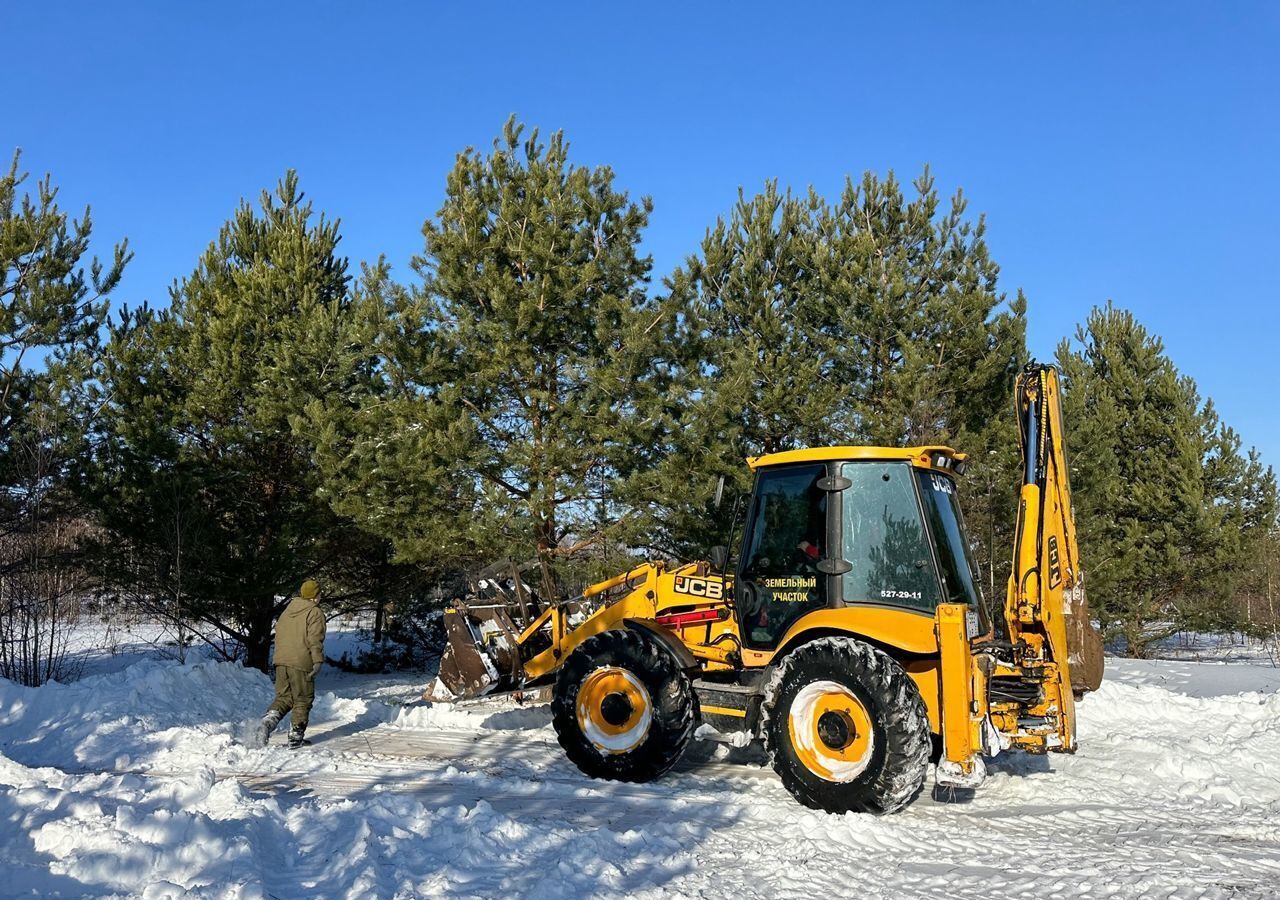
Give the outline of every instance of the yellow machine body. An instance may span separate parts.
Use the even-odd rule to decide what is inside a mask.
[[[525,684],[538,684],[557,670],[563,660],[588,638],[611,629],[642,627],[672,635],[704,671],[764,668],[795,646],[817,637],[838,634],[856,637],[881,647],[897,657],[922,694],[932,729],[943,737],[947,757],[968,770],[983,745],[982,726],[987,714],[984,670],[974,662],[975,642],[966,634],[967,605],[943,603],[934,616],[906,610],[860,606],[816,610],[806,614],[786,632],[776,651],[742,650],[738,624],[729,607],[732,577],[710,573],[704,563],[693,563],[668,570],[662,562],[644,564],[619,577],[588,588],[583,597],[590,597],[624,585],[629,591],[619,599],[604,606],[576,627],[569,628],[565,611],[552,606],[530,625],[527,634],[548,627],[557,637],[548,648],[524,663]],[[663,618],[713,610],[721,614],[719,618],[684,625],[663,623]],[[703,713],[745,718],[746,714],[737,708],[703,706]]]

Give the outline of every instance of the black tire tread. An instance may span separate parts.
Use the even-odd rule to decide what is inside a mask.
[[[932,744],[925,703],[912,679],[892,657],[874,646],[851,637],[833,636],[814,640],[789,653],[775,669],[766,686],[761,718],[761,730],[770,762],[790,792],[805,806],[837,813],[855,811],[880,814],[896,812],[914,800],[924,785]],[[816,678],[809,675],[814,671],[837,672],[850,687],[861,688],[873,702],[872,717],[875,722],[885,751],[860,777],[847,784],[834,784],[797,770],[780,750],[787,725],[779,710],[786,697]]]
[[[699,719],[697,700],[690,680],[670,651],[656,639],[641,631],[609,630],[589,638],[573,651],[557,675],[552,700],[553,724],[558,740],[570,760],[584,773],[594,778],[640,783],[655,780],[675,765],[691,740]],[[645,683],[653,702],[652,717],[649,734],[637,748],[622,754],[601,754],[579,728],[576,712],[578,688],[594,669],[612,665],[628,669]]]

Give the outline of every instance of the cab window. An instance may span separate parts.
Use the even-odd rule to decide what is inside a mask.
[[[956,485],[947,475],[919,470],[917,474],[928,520],[938,551],[940,570],[946,603],[966,603],[975,608],[984,608],[980,601],[979,581],[971,549],[966,539]]]
[[[903,606],[932,612],[941,599],[930,546],[922,519],[911,467],[909,463],[857,462],[844,464],[842,473],[852,484],[842,495],[843,557],[853,567],[841,577],[844,604],[869,604]]]
[[[807,611],[827,605],[827,577],[817,570],[825,551],[827,494],[816,485],[826,473],[826,466],[818,464],[771,468],[759,472],[743,545],[742,566],[735,582],[736,603],[745,644],[758,648],[773,648],[791,624]]]

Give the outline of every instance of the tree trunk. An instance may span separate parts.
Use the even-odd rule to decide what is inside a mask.
[[[1145,660],[1149,643],[1143,633],[1143,628],[1141,622],[1124,622],[1123,633],[1126,639],[1128,655],[1132,658]]]
[[[554,511],[540,511],[535,524],[535,539],[540,565],[541,584],[540,589],[544,603],[551,604],[556,596],[556,583],[553,565],[554,554],[557,542]]]
[[[247,639],[245,650],[246,656],[245,665],[269,673],[270,653],[273,635],[273,603],[266,599],[256,606],[253,619],[249,623],[246,631]]]

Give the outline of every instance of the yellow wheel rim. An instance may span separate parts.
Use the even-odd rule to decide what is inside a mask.
[[[818,681],[807,685],[798,692],[791,705],[788,722],[790,740],[796,756],[809,771],[825,780],[838,783],[849,782],[861,775],[870,762],[874,748],[874,736],[871,718],[863,704],[848,686],[832,681]]]
[[[637,677],[627,670],[617,667],[602,667],[590,673],[579,688],[576,710],[578,724],[583,733],[600,752],[607,754],[619,754],[627,752],[639,745],[647,735],[652,719],[652,705],[649,693]]]

